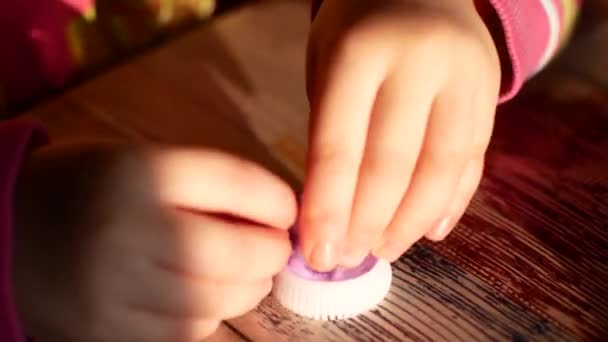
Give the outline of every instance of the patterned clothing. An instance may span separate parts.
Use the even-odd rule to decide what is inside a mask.
[[[145,46],[185,25],[209,18],[213,14],[216,7],[216,0],[1,0],[0,5],[0,43],[5,47],[0,64],[0,101],[4,98],[6,108],[10,108],[36,98],[48,91],[62,88],[70,80],[82,76]]]

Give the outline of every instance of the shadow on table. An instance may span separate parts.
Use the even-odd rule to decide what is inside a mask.
[[[77,102],[95,116],[122,131],[126,131],[133,139],[218,149],[247,158],[263,165],[283,178],[297,190],[300,181],[275,157],[266,144],[256,135],[244,113],[255,102],[256,90],[250,79],[219,36],[209,29],[197,37],[199,44],[179,39],[173,43],[172,49],[149,51],[144,58],[129,62],[100,76],[93,81],[80,87],[69,93],[70,100]],[[227,94],[226,83],[235,93]]]
[[[507,220],[501,224],[486,222],[492,240],[499,241],[504,248],[495,250],[491,253],[496,260],[503,260],[498,278],[511,284],[511,293],[526,306],[537,309],[581,336],[596,338],[608,335],[608,300],[605,295],[608,291],[608,233],[608,82],[608,69],[603,67],[604,75],[581,72],[599,67],[591,62],[608,61],[608,50],[603,46],[589,44],[590,37],[580,37],[588,41],[575,41],[571,49],[583,48],[585,53],[596,56],[582,60],[571,69],[571,56],[584,52],[569,50],[545,73],[534,79],[518,98],[500,108],[497,115],[494,139],[488,154],[488,166],[482,186],[485,203],[499,212]],[[603,37],[608,40],[608,30],[604,30]]]

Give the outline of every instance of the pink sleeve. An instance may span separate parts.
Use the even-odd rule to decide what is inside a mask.
[[[46,133],[40,124],[27,120],[21,119],[0,123],[0,277],[0,341],[9,342],[23,341],[24,337],[19,322],[13,298],[12,277],[12,243],[14,218],[13,217],[13,201],[14,189],[21,165],[31,149],[47,142]]]
[[[474,0],[482,17],[488,26],[495,40],[501,58],[502,70],[502,82],[500,102],[505,102],[517,94],[527,79],[543,68],[559,50],[567,40],[574,25],[582,0]],[[321,5],[322,0],[312,0],[312,12],[313,18]]]
[[[581,6],[582,0],[475,0],[479,3],[487,2],[493,13],[481,9],[480,13],[488,24],[497,44],[502,45],[497,47],[501,55],[503,70],[503,78],[500,102],[504,102],[516,95],[527,80],[545,67],[557,53],[568,39]],[[493,27],[492,18],[497,18],[499,23],[498,27]]]

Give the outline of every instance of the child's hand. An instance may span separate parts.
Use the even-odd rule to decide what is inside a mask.
[[[285,266],[291,249],[287,231],[295,219],[296,207],[294,195],[287,185],[260,167],[217,152],[181,149],[129,150],[109,145],[91,145],[87,147],[55,147],[37,152],[27,166],[18,189],[15,273],[15,287],[17,302],[26,331],[48,341],[199,341],[213,332],[221,320],[241,315],[255,307],[270,292],[273,276]]]
[[[312,109],[308,173],[304,189],[301,217],[302,248],[311,265],[320,270],[332,269],[337,263],[349,266],[359,263],[371,250],[376,256],[393,261],[423,236],[433,240],[442,240],[464,212],[480,181],[486,149],[491,135],[500,84],[500,63],[492,37],[477,13],[472,0],[443,0],[433,1],[411,0],[324,0],[313,24],[309,43],[308,66],[308,91]]]

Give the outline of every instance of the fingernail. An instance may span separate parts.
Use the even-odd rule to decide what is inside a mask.
[[[450,223],[451,222],[451,218],[452,217],[448,216],[439,221],[435,227],[430,231],[428,235],[429,239],[437,241],[440,241],[446,238],[449,233],[450,233],[452,226]]]
[[[376,254],[376,256],[382,259],[392,262],[400,258],[403,253],[408,249],[402,245],[391,242],[387,242],[380,248]]]
[[[312,250],[310,257],[311,267],[315,268],[318,271],[329,271],[333,269],[336,265],[336,249],[334,244],[330,243],[320,243],[315,246]]]

